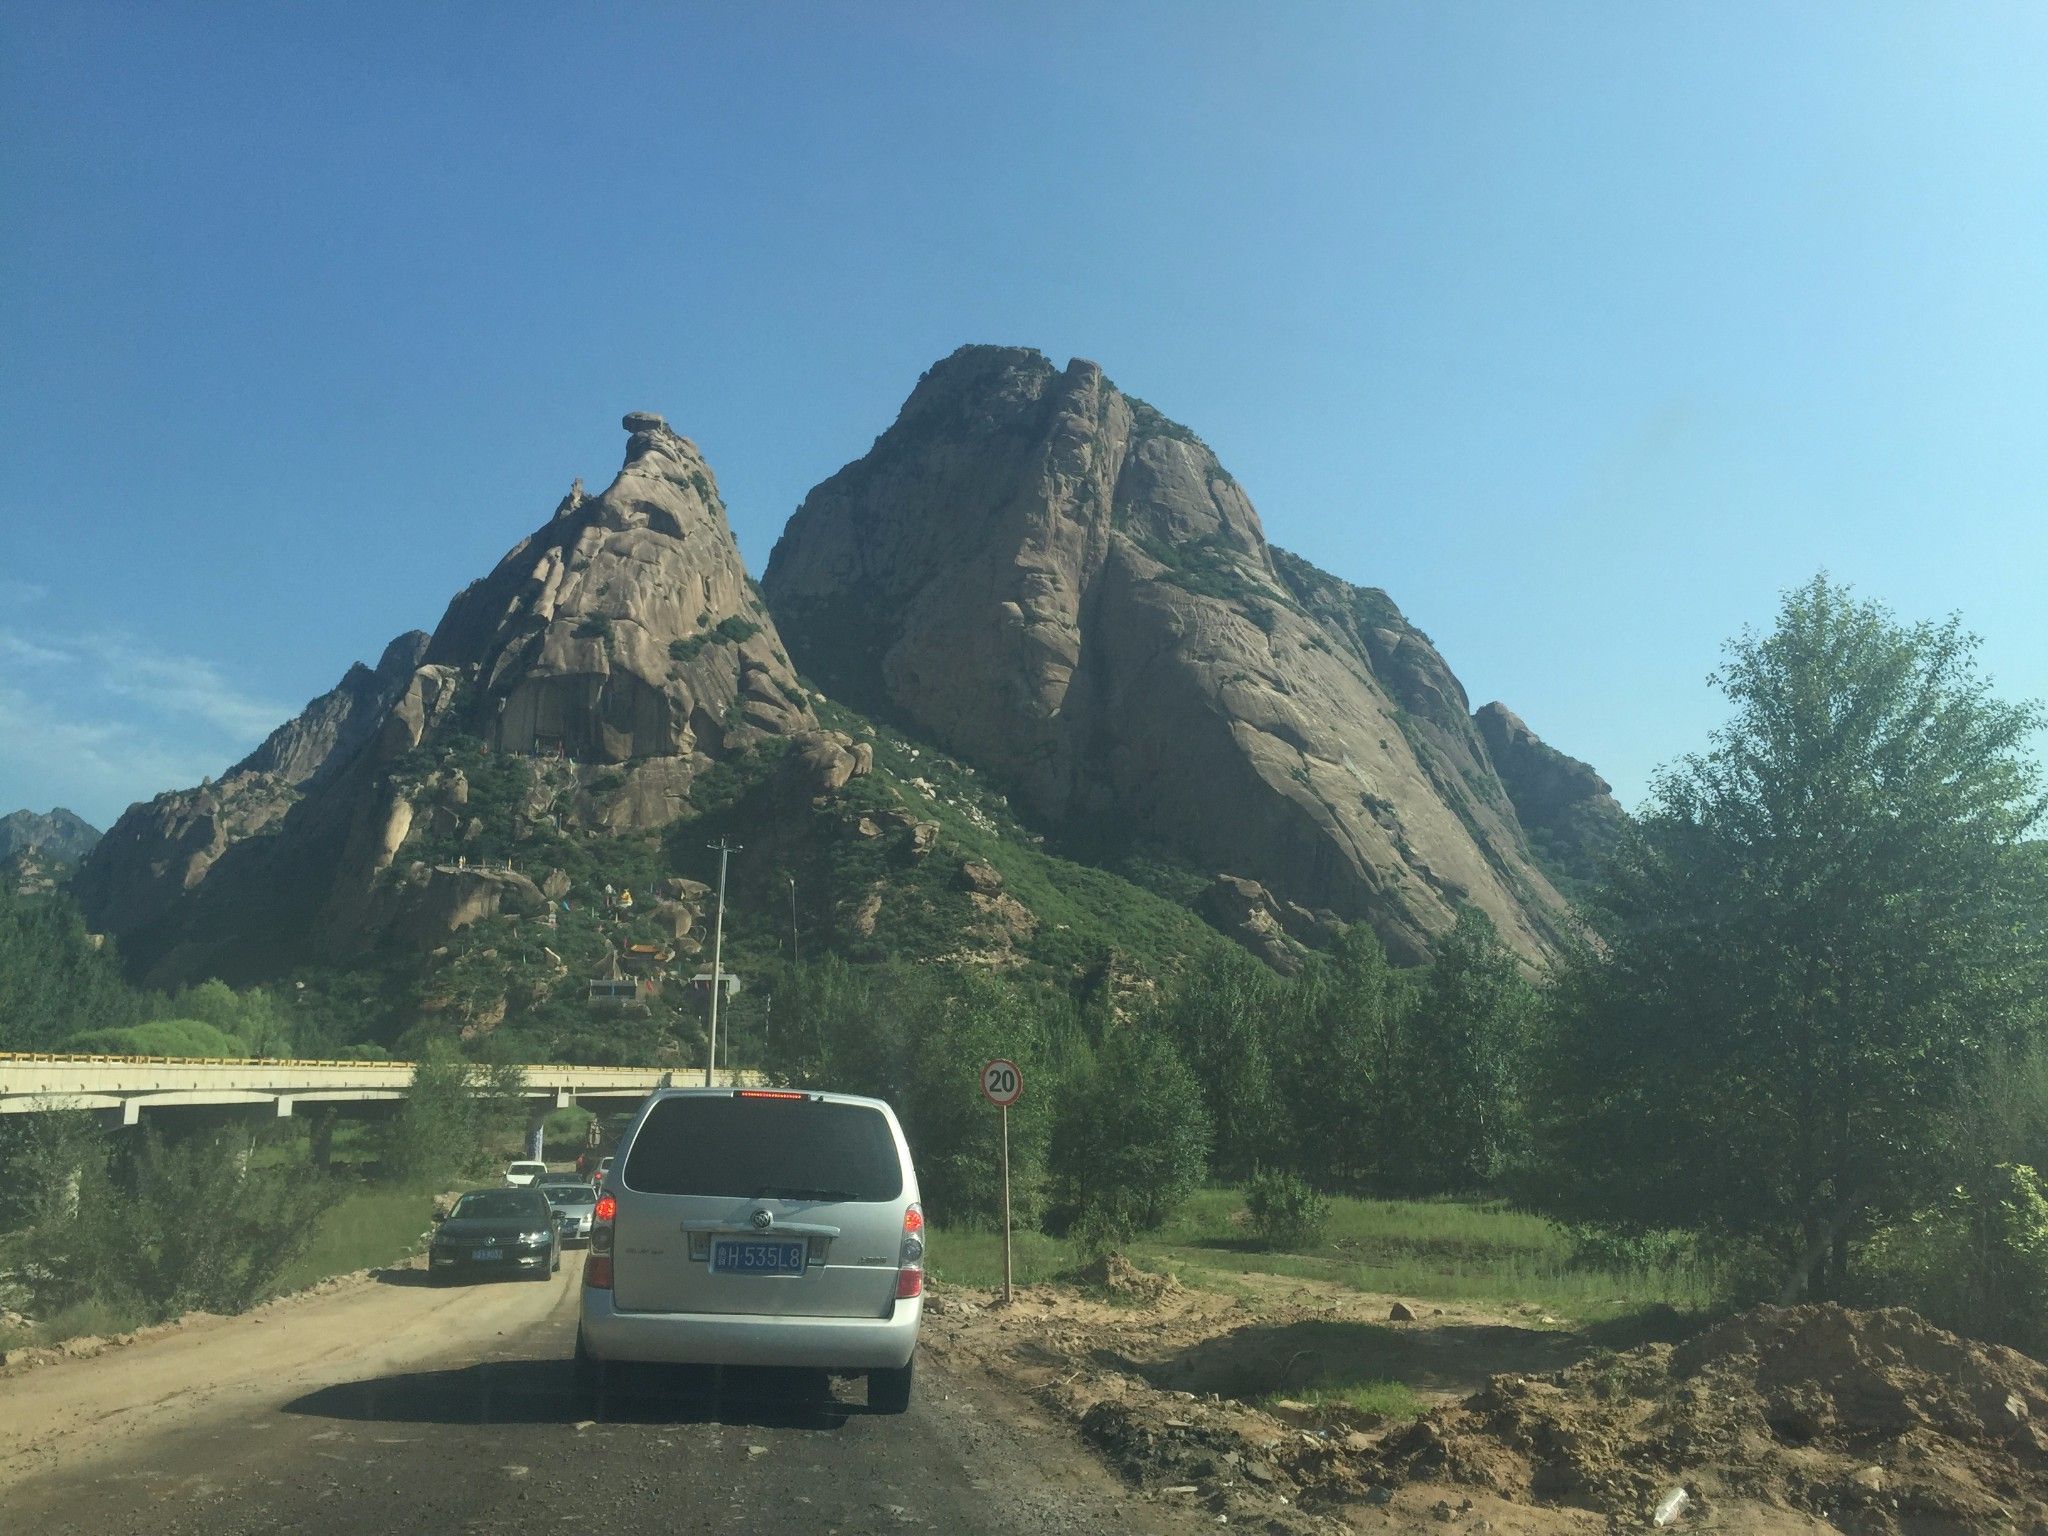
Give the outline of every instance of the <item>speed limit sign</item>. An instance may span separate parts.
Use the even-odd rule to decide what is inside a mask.
[[[1006,1108],[1016,1103],[1021,1094],[1021,1072],[1012,1060],[998,1058],[988,1062],[981,1072],[981,1090],[994,1105]]]

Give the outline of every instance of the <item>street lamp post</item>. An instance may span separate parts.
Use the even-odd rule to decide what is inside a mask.
[[[719,1003],[723,980],[722,963],[722,923],[728,858],[731,853],[744,850],[741,845],[729,845],[722,836],[718,843],[706,847],[720,852],[720,867],[715,925],[706,1074],[706,1086],[712,1086],[717,1051]]]

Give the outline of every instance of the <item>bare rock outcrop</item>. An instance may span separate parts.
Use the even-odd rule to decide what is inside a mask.
[[[1545,744],[1518,716],[1497,701],[1481,707],[1473,721],[1521,822],[1542,853],[1567,873],[1582,879],[1596,876],[1600,860],[1613,846],[1627,825],[1627,814],[1612,795],[1610,785],[1587,764]]]
[[[929,370],[872,451],[810,492],[777,545],[762,583],[795,656],[835,697],[916,725],[965,762],[1001,774],[1037,815],[1058,824],[1158,842],[1204,865],[1256,879],[1282,901],[1371,923],[1398,961],[1420,960],[1467,902],[1483,909],[1509,944],[1534,961],[1560,939],[1564,902],[1536,864],[1466,715],[1465,695],[1428,642],[1387,604],[1386,622],[1335,613],[1364,593],[1270,549],[1250,499],[1200,440],[1077,359],[1062,370],[1032,350],[968,346]]]

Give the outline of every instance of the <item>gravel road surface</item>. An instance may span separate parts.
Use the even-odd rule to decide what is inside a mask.
[[[1040,1533],[1188,1530],[1190,1516],[1133,1497],[1071,1438],[1005,1389],[921,1351],[917,1397],[905,1417],[868,1415],[862,1382],[746,1373],[671,1373],[633,1384],[594,1419],[570,1388],[580,1255],[571,1255],[558,1281],[431,1289],[410,1271],[0,1381],[0,1530],[52,1536],[241,1536],[245,1533],[445,1533],[561,1530],[854,1533],[910,1531]]]

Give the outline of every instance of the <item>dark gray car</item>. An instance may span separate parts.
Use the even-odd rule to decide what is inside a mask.
[[[595,1187],[587,1180],[576,1176],[551,1175],[538,1181],[536,1185],[557,1217],[562,1244],[588,1243],[590,1237],[597,1195]]]
[[[445,1219],[439,1221],[430,1243],[429,1275],[437,1284],[458,1277],[516,1274],[545,1281],[559,1269],[561,1244],[558,1226],[549,1202],[538,1189],[530,1187],[475,1190],[462,1196]]]

